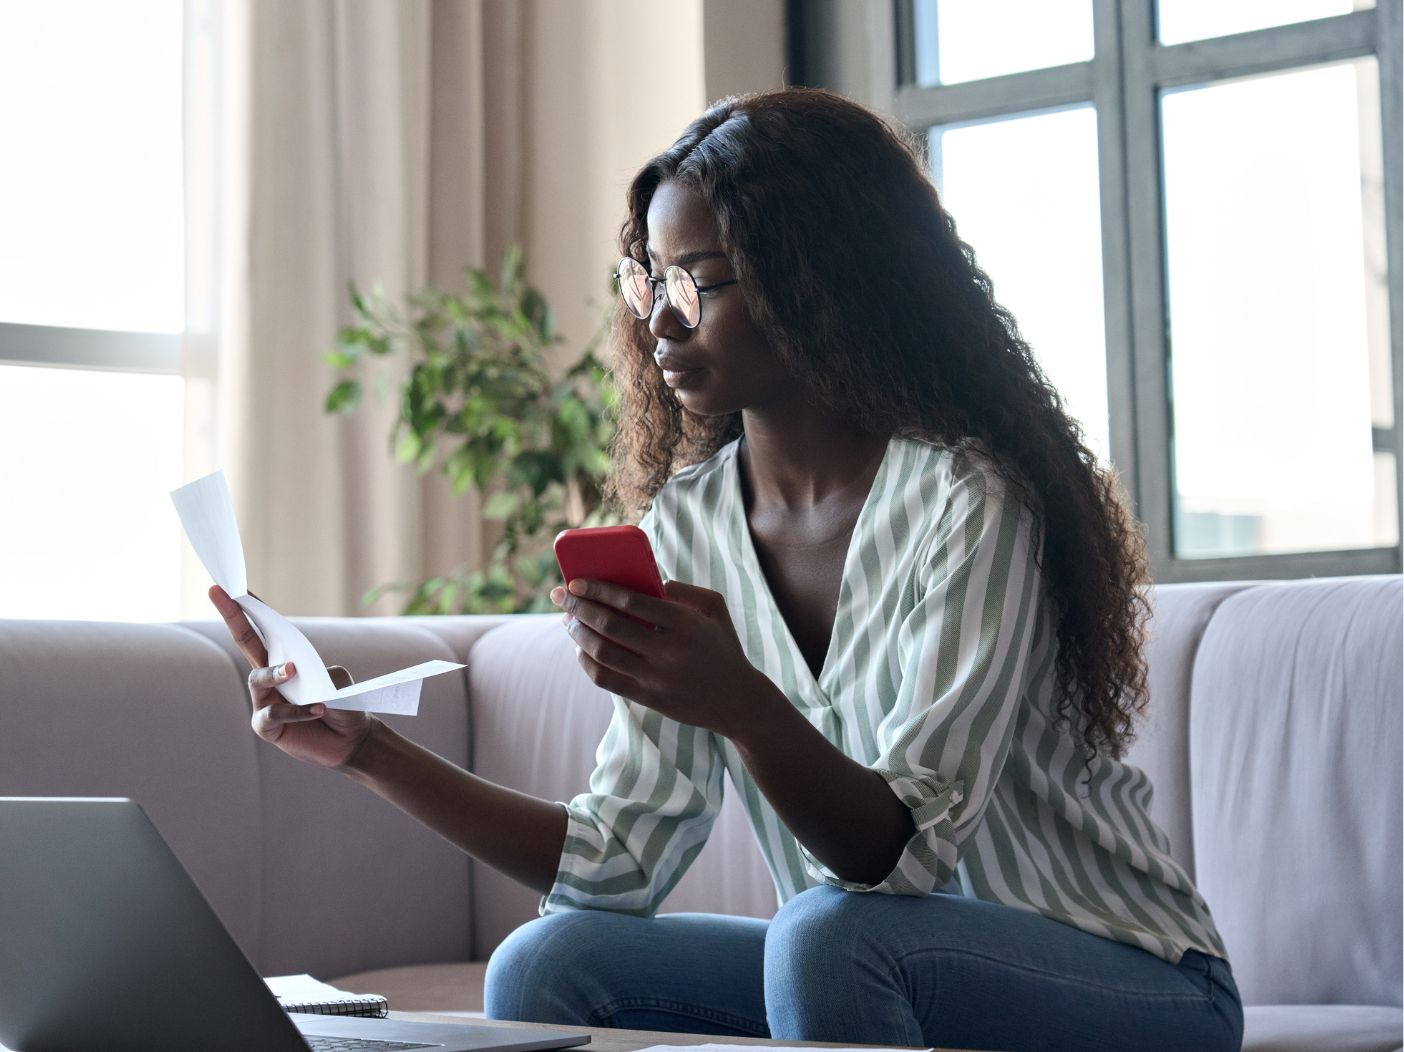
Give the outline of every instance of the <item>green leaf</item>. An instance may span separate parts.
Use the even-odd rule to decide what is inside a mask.
[[[491,303],[495,300],[496,292],[490,280],[486,275],[485,271],[479,268],[468,268],[465,272],[469,287],[470,293],[480,308],[485,304]]]
[[[328,413],[349,412],[355,408],[359,401],[362,391],[361,384],[355,380],[345,380],[336,384],[328,394],[323,409]]]
[[[512,294],[519,281],[522,269],[522,250],[519,244],[511,244],[505,253],[501,271],[500,288],[504,293]]]
[[[515,512],[520,502],[520,495],[510,491],[500,491],[491,495],[484,506],[483,515],[488,518],[501,520],[507,518]]]
[[[448,582],[440,591],[437,604],[437,613],[446,615],[453,613],[462,587],[454,582]]]
[[[358,355],[344,350],[323,352],[323,361],[336,368],[345,368],[355,364],[358,359]]]
[[[520,302],[520,312],[532,329],[542,342],[549,342],[551,337],[551,311],[545,300],[535,288],[529,286],[524,289]]]
[[[410,430],[401,435],[395,454],[397,462],[408,463],[415,460],[422,452],[423,444],[418,434]]]

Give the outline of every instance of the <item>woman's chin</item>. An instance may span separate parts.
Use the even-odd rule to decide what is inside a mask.
[[[695,416],[710,417],[724,416],[738,411],[738,407],[729,403],[723,404],[713,397],[707,397],[706,393],[695,390],[679,390],[675,393],[682,408]]]

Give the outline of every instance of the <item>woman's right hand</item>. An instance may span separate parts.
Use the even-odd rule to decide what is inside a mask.
[[[331,709],[320,703],[307,706],[298,706],[283,699],[276,688],[290,680],[297,673],[291,662],[269,668],[266,649],[241,608],[220,586],[210,587],[209,597],[225,622],[234,641],[251,665],[248,684],[252,705],[251,725],[256,734],[296,759],[318,766],[334,768],[344,766],[374,728],[376,721],[369,713]],[[351,676],[341,666],[330,666],[328,670],[337,688],[349,685]]]

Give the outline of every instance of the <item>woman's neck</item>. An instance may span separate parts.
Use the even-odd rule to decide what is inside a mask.
[[[845,496],[855,489],[866,495],[891,437],[875,433],[817,410],[808,412],[787,411],[781,420],[768,414],[743,411],[743,436],[739,453],[752,501],[789,510],[805,510]]]

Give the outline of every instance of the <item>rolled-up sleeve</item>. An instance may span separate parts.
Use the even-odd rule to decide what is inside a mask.
[[[590,779],[590,790],[564,804],[569,821],[555,884],[541,903],[542,914],[571,909],[602,909],[650,917],[703,847],[722,802],[724,767],[711,732],[666,718],[638,704],[616,697],[613,720],[597,751],[597,765]]]
[[[804,850],[806,869],[819,882],[855,891],[924,896],[945,885],[954,873],[963,845],[978,827],[1010,751],[1036,631],[1042,593],[1030,513],[1006,495],[1002,481],[977,469],[957,478],[915,570],[915,603],[896,633],[902,673],[896,701],[877,730],[878,760],[871,765],[911,813],[914,831],[889,874],[878,884],[844,881],[809,852]]]
[[[600,909],[651,917],[703,847],[723,801],[725,764],[713,733],[662,716],[644,706],[614,694],[612,721],[596,752],[596,766],[590,778],[589,789],[563,804],[567,814],[567,829],[556,880],[540,904],[541,914],[573,909]],[[669,580],[670,562],[656,532],[660,512],[657,504],[640,524],[658,553],[660,573]]]

